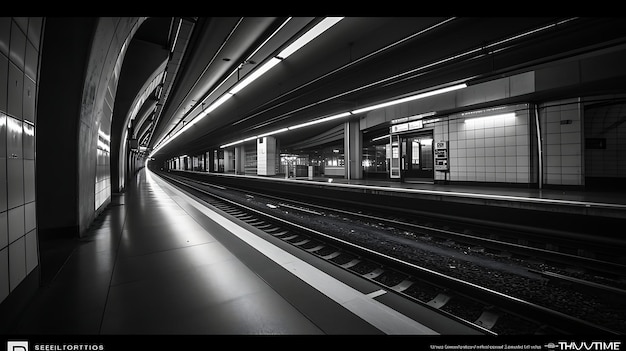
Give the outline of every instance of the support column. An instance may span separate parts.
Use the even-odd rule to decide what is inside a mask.
[[[542,138],[541,121],[540,116],[539,109],[537,104],[531,104],[530,107],[529,115],[534,116],[534,122],[536,130],[536,146],[537,154],[536,152],[537,164],[537,170],[536,172],[538,188],[541,189],[543,188],[543,155]],[[529,120],[533,120],[530,117]]]
[[[259,175],[274,176],[276,173],[276,139],[270,136],[257,139],[257,174]]]
[[[240,145],[240,146],[235,147],[235,174],[244,174],[245,172],[245,149],[244,145]]]
[[[207,172],[212,172],[213,170],[212,166],[213,164],[213,153],[211,149],[204,154],[205,161],[204,170]]]
[[[233,155],[233,151],[229,149],[224,149],[224,172],[228,173],[234,171],[234,164],[233,159],[234,159]]]
[[[346,179],[363,179],[362,154],[362,132],[360,129],[360,123],[357,119],[356,121],[349,121],[345,123],[344,132],[344,147],[345,171]]]

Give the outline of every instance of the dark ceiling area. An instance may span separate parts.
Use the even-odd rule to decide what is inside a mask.
[[[142,113],[159,105],[163,108],[144,120],[154,125],[141,131],[150,137],[141,139],[148,153],[187,124],[194,124],[154,154],[156,158],[167,158],[180,155],[202,153],[230,142],[331,115],[459,81],[471,82],[500,78],[607,47],[624,44],[626,29],[621,18],[491,17],[480,18],[398,17],[346,17],[274,67],[195,123],[193,119],[240,81],[244,79],[322,19],[313,17],[256,17],[250,18],[226,17],[190,18],[168,17],[146,19],[133,39],[137,48],[129,47],[128,68],[124,62],[124,87],[121,78],[116,105],[115,118],[129,114],[117,102],[135,99],[139,89],[163,60],[169,60],[167,75],[169,89],[154,98]],[[281,147],[315,145],[342,137],[338,129],[345,119],[280,135]],[[599,91],[623,91],[622,80],[613,80],[592,89]],[[177,52],[180,56],[176,66],[170,63]],[[527,96],[529,101],[540,96]]]

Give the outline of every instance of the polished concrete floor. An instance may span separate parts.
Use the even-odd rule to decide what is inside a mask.
[[[348,274],[327,263],[312,263],[283,247],[268,242],[244,227],[239,226],[164,182],[145,168],[137,176],[124,195],[115,195],[107,209],[94,223],[88,234],[77,243],[61,268],[39,290],[33,302],[23,312],[9,334],[113,335],[126,334],[276,335],[377,334],[427,335],[476,333],[463,326],[439,320],[431,310],[413,308],[410,316],[396,312],[403,309],[388,307],[403,303],[393,299],[376,285]],[[428,325],[415,320],[426,320]]]

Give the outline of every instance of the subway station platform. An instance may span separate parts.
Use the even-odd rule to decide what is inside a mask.
[[[383,194],[396,197],[401,201],[405,198],[418,199],[432,201],[506,208],[589,216],[611,219],[626,219],[626,192],[622,190],[609,191],[605,190],[592,191],[576,188],[543,188],[516,186],[502,186],[475,184],[463,185],[452,183],[416,182],[402,182],[398,180],[378,179],[370,179],[352,180],[341,177],[298,177],[239,175],[227,173],[188,172],[235,179],[239,177],[260,182],[290,184],[297,184],[318,189],[344,191],[356,193]]]
[[[126,194],[113,196],[113,201],[79,242],[56,274],[37,293],[34,299],[19,317],[8,335],[153,335],[157,334],[232,335],[467,335],[478,334],[476,330],[458,322],[448,320],[432,310],[418,307],[406,308],[407,301],[379,286],[280,241],[267,234],[265,238],[251,227],[241,226],[166,183],[154,173],[143,168],[129,185]],[[46,267],[46,259],[42,258],[42,266]]]

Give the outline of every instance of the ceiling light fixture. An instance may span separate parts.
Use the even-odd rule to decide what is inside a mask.
[[[320,35],[327,30],[343,19],[343,17],[328,17],[320,22],[310,30],[300,37],[277,55],[277,57],[281,59],[285,59],[292,54]]]
[[[315,120],[314,120],[294,126],[288,127],[289,130],[292,130],[317,124],[322,123],[351,115],[351,112],[346,112],[324,118]]]
[[[359,109],[342,113],[328,117],[314,120],[293,126],[287,128],[289,131],[337,119],[360,113],[369,111],[402,103],[453,91],[467,87],[467,83],[462,83],[434,90],[387,102]],[[224,148],[242,143],[253,138],[248,138],[248,140],[241,140],[219,146],[220,148]],[[435,112],[431,112],[420,115],[414,116],[412,118],[431,116],[435,114]],[[274,133],[267,133],[262,136],[270,135]],[[281,132],[286,131],[282,129]]]
[[[502,119],[513,118],[516,116],[514,112],[510,112],[512,113],[507,113],[495,115],[478,117],[467,119],[463,122],[468,123],[474,123],[480,121],[493,120]]]
[[[314,39],[343,19],[343,17],[329,17],[324,19],[289,45],[276,56],[271,58],[262,65],[236,84],[233,88],[218,99],[205,110],[200,113],[186,125],[168,139],[161,140],[150,155],[151,158],[161,149],[170,142],[218,107],[232,96],[240,91],[272,68],[277,64],[288,57]]]
[[[257,137],[260,138],[277,134],[285,132],[289,130],[288,128],[283,128],[274,131],[262,134],[261,134]]]
[[[387,138],[389,138],[390,135],[388,134],[386,135],[371,139],[373,140],[371,141],[376,141],[381,140]]]
[[[272,57],[269,61],[265,62],[262,66],[255,70],[250,74],[248,75],[242,80],[235,85],[229,92],[231,94],[236,94],[248,85],[272,68],[282,60],[275,57]]]
[[[433,96],[452,91],[468,87],[466,83],[461,83],[463,84],[459,84],[447,87],[426,92],[418,94],[395,100],[371,106],[351,111],[353,114],[357,114],[370,111],[377,109],[386,107],[398,104],[416,100],[428,97]]]
[[[280,133],[300,128],[317,124],[322,123],[341,118],[346,117],[352,114],[349,112],[346,112],[339,114],[319,119],[300,124],[285,128],[280,129],[275,131],[262,134],[257,136],[251,137],[233,142],[226,144],[220,146],[220,148],[224,148],[232,146],[246,142],[251,140]]]

